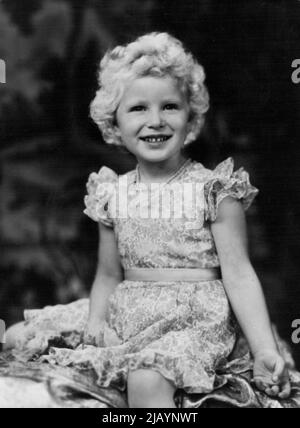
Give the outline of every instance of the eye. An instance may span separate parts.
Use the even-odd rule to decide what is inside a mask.
[[[177,110],[179,108],[178,104],[174,103],[168,103],[170,104],[166,104],[164,108],[167,110]]]
[[[132,107],[128,110],[131,112],[138,112],[143,111],[145,110],[145,106],[141,105],[137,105]]]

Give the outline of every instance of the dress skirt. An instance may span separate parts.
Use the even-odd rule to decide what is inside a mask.
[[[282,342],[278,341],[282,353],[289,365],[293,388],[292,397],[287,400],[273,399],[257,390],[252,381],[253,364],[246,341],[241,334],[232,312],[221,280],[197,282],[138,282],[125,280],[119,284],[109,298],[106,324],[104,328],[104,348],[82,345],[82,333],[87,321],[89,305],[88,299],[82,299],[67,305],[49,306],[40,310],[25,311],[26,324],[25,333],[13,355],[0,357],[0,383],[6,396],[0,396],[0,405],[7,402],[9,396],[27,402],[31,392],[36,406],[42,397],[41,407],[70,407],[122,408],[128,406],[126,387],[129,370],[147,369],[157,371],[176,386],[175,401],[178,408],[223,407],[258,408],[263,407],[300,407],[300,376],[293,366],[293,360]],[[25,381],[28,393],[23,399],[17,393]]]
[[[88,315],[88,299],[81,300],[66,306],[55,306],[36,311],[27,311],[25,315],[32,337],[25,347],[33,349],[35,353],[44,353],[51,343],[49,353],[42,358],[51,364],[80,369],[93,369],[97,375],[97,384],[101,387],[113,387],[122,391],[126,390],[127,379],[129,370],[147,369],[155,370],[175,385],[176,389],[182,389],[189,393],[209,393],[223,380],[218,378],[216,370],[232,352],[236,339],[236,325],[221,280],[197,282],[141,282],[125,280],[119,284],[109,298],[106,323],[104,330],[104,348],[78,344]],[[42,341],[40,349],[38,344]],[[59,343],[59,347],[54,344]]]

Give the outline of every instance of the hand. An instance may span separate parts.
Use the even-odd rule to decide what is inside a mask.
[[[265,350],[255,355],[254,366],[254,381],[258,389],[259,389],[272,397],[278,397],[282,399],[285,399],[289,397],[291,392],[291,388],[288,370],[285,362],[279,353],[274,350]]]
[[[104,331],[105,321],[88,321],[83,334],[83,343],[86,345],[90,345],[98,347],[104,347]]]

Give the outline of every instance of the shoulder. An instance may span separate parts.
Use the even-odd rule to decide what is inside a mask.
[[[118,174],[110,168],[105,166],[102,166],[99,170],[98,172],[93,172],[89,174],[87,185],[88,188],[98,184],[100,183],[111,182],[116,182],[118,179]]]
[[[84,201],[86,208],[83,212],[95,221],[104,220],[106,224],[108,223],[107,218],[107,205],[110,200],[114,194],[117,182],[118,182],[118,174],[110,168],[104,166],[97,172],[93,172],[89,175],[88,180],[86,184],[87,193],[84,198]]]
[[[198,161],[196,167],[200,172],[202,167],[203,174],[207,180],[208,184],[214,181],[225,183],[229,181],[229,180],[234,181],[247,182],[248,184],[250,178],[249,174],[242,165],[238,170],[235,170],[235,163],[233,157],[229,157],[224,160],[218,164],[217,164],[215,168],[211,169],[205,167],[200,163]]]
[[[208,180],[217,177],[229,178],[232,174],[234,170],[234,161],[232,157],[228,157],[228,158],[222,161],[221,163],[217,164],[215,168],[209,168],[205,166],[201,163],[197,161],[193,161],[192,164],[191,173],[204,178]]]
[[[207,167],[199,161],[193,160],[187,174],[187,179],[191,181],[195,181],[199,183],[200,182],[206,184],[215,179],[223,179],[223,181],[231,178],[234,171],[234,161],[231,156],[220,163],[213,169]]]
[[[106,193],[111,189],[115,188],[115,186],[118,182],[119,176],[115,171],[108,167],[102,166],[98,172],[94,172],[90,173],[86,186],[88,194],[94,195],[105,192]]]
[[[230,157],[220,163],[213,169],[208,171],[205,184],[205,195],[207,206],[207,218],[213,221],[216,219],[219,206],[224,199],[229,197],[238,200],[242,203],[244,209],[247,210],[250,206],[259,192],[259,190],[251,184],[249,173],[242,167],[235,171],[234,159]],[[227,204],[228,206],[230,201],[229,200]]]
[[[201,163],[195,160],[194,159],[191,163],[186,175],[186,179],[189,181],[202,182],[204,183],[210,176],[211,174],[211,170],[207,168]]]
[[[135,182],[136,178],[136,169],[133,169],[123,174],[119,175],[119,180],[121,181],[125,181],[129,183],[127,184],[131,184]]]

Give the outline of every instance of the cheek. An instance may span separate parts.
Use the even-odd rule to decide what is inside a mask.
[[[119,131],[121,135],[121,138],[126,142],[130,144],[130,143],[138,133],[140,130],[140,126],[137,120],[129,119],[131,120],[123,121],[119,124]]]
[[[119,120],[118,125],[119,123],[119,128],[120,132],[124,135],[126,135],[130,133],[132,128],[132,122],[128,120],[125,119],[127,118],[122,118],[122,120]]]
[[[127,116],[123,121],[123,128],[127,130],[129,132],[133,132],[139,129],[144,123],[144,121],[142,117],[136,116]]]
[[[188,120],[188,116],[186,114],[182,114],[174,118],[173,124],[175,129],[176,129],[180,132],[186,132],[186,131],[188,128],[188,124],[189,124]]]

